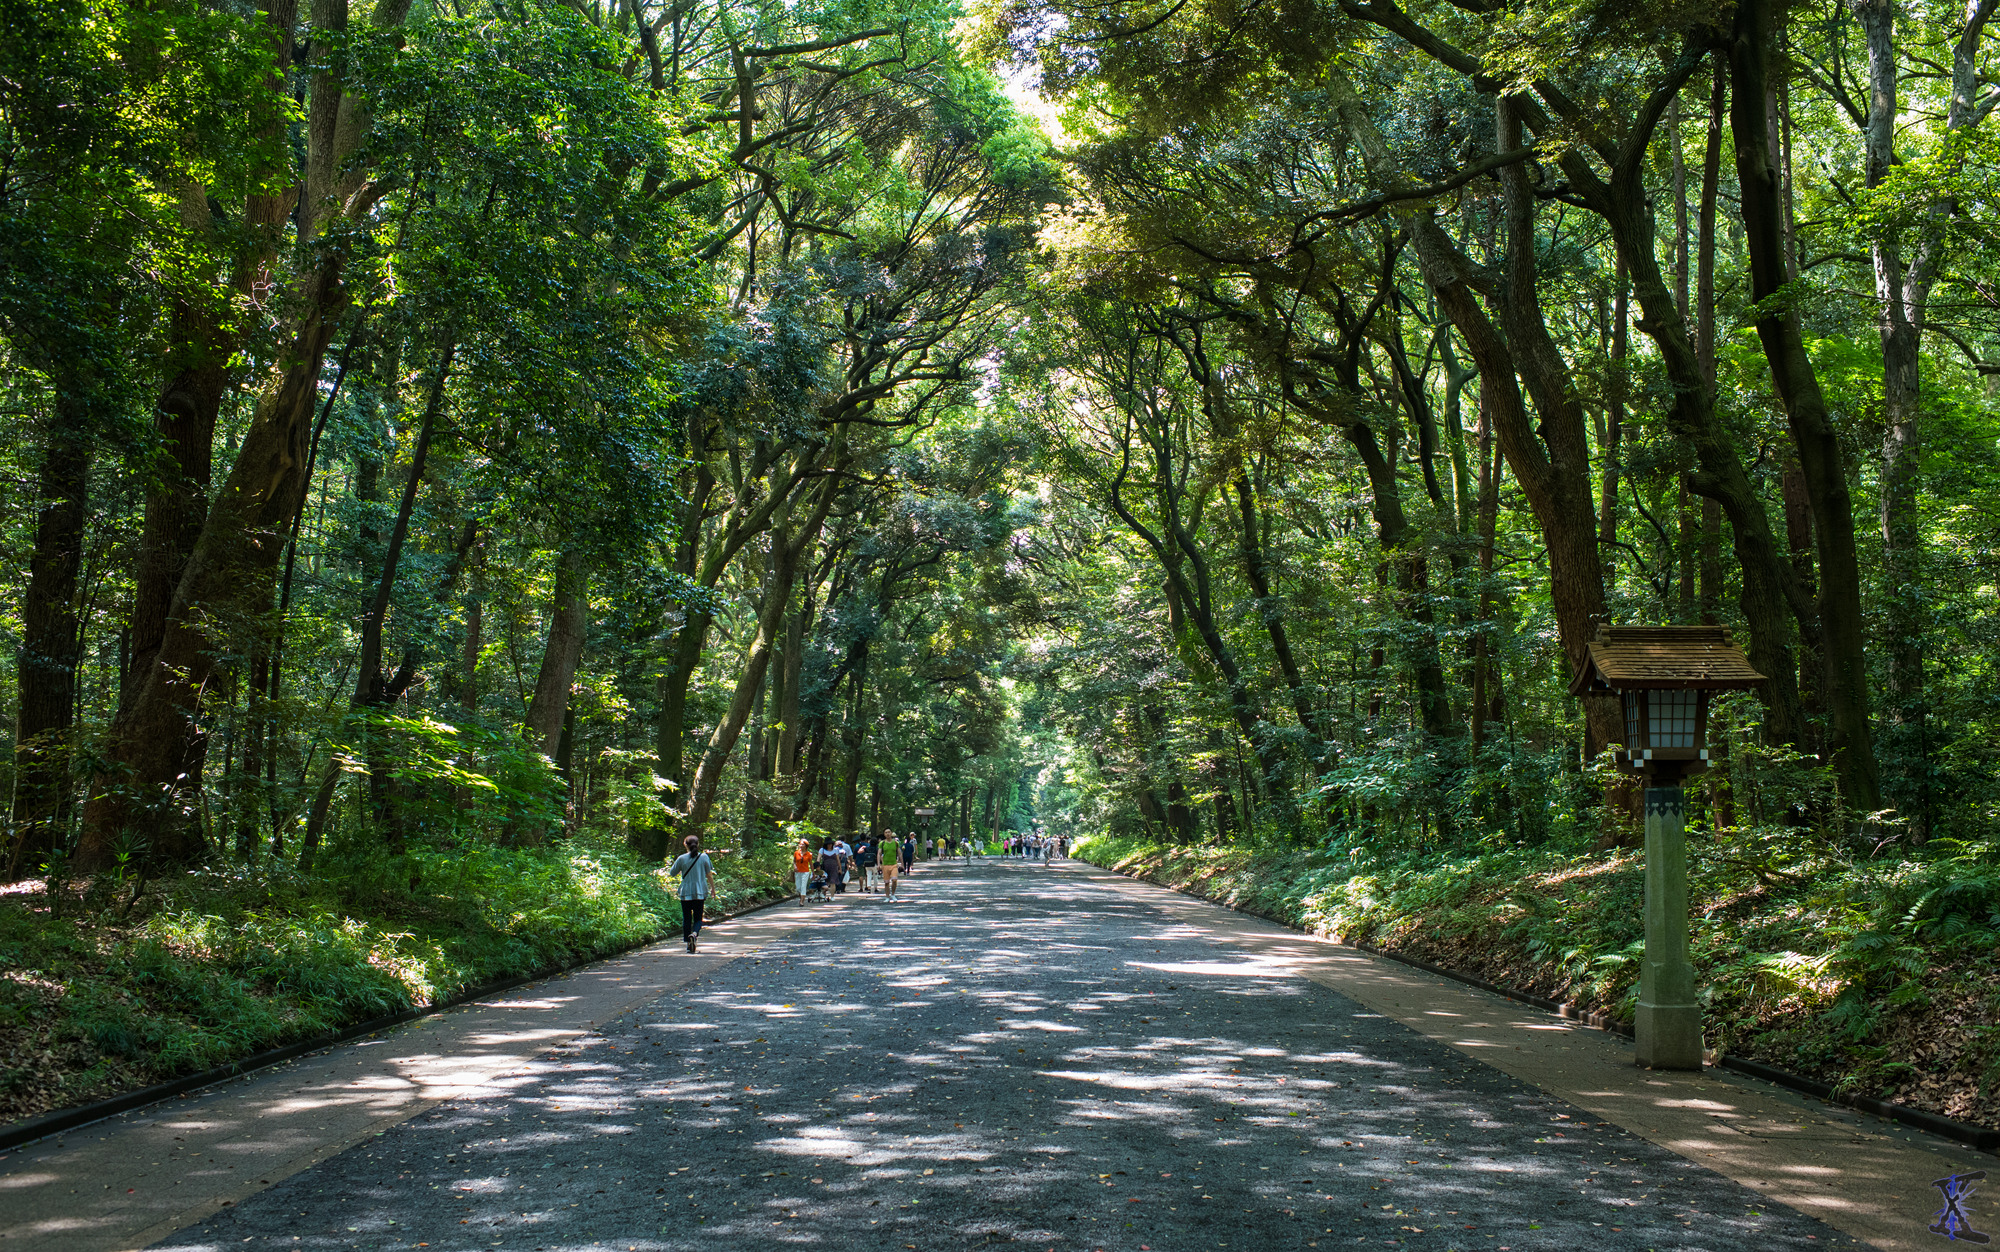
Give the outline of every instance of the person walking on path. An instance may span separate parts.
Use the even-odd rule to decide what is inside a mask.
[[[863,892],[873,891],[876,885],[879,842],[864,835],[855,848],[855,862],[859,870],[860,888]]]
[[[710,894],[713,865],[709,855],[703,851],[699,836],[689,835],[684,841],[684,852],[672,864],[670,872],[680,877],[679,894],[683,918],[683,934],[687,953],[696,953],[699,934],[702,928],[705,903]]]
[[[917,848],[914,834],[905,836],[901,844],[900,851],[901,868],[905,874],[911,872],[915,861]]]
[[[830,836],[824,839],[818,855],[820,874],[825,881],[826,887],[837,890],[837,884],[844,870],[837,846],[834,839]]]
[[[901,874],[901,866],[898,848],[893,832],[885,831],[879,845],[882,850],[881,861],[881,869],[885,901],[898,899],[898,886]]]
[[[792,853],[794,869],[795,891],[800,903],[805,903],[814,862],[814,854],[808,840],[800,837]]]
[[[835,894],[845,894],[846,881],[853,862],[853,849],[845,840],[836,837],[834,847],[838,857],[838,872],[833,881]]]

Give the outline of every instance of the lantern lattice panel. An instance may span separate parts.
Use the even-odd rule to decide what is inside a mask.
[[[1690,690],[1655,690],[1647,693],[1648,715],[1648,744],[1655,748],[1696,748],[1700,742],[1699,707],[1698,692]]]

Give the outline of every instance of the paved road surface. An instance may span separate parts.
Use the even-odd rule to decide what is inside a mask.
[[[441,1252],[807,1248],[936,1250],[993,1246],[1159,1252],[1384,1246],[1429,1249],[1858,1249],[1849,1237],[1385,1018],[1338,993],[1215,946],[1203,929],[1083,876],[1017,862],[920,868],[900,903],[850,895],[826,906],[839,920],[799,930],[752,956],[725,963],[570,1044],[531,1081],[507,1092],[445,1102],[173,1236],[161,1246],[221,1249],[431,1249]]]

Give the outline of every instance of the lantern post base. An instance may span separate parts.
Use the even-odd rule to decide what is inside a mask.
[[[1684,800],[1677,768],[1671,777],[1655,777],[1645,791],[1645,853],[1644,952],[1635,1025],[1636,1060],[1639,1065],[1650,1069],[1701,1070],[1703,1063],[1703,1032],[1688,941],[1687,876],[1683,821]]]
[[[1701,1013],[1699,1005],[1649,1005],[1642,1002],[1637,1006],[1635,1018],[1636,1064],[1648,1069],[1700,1071],[1703,1067],[1703,1039]]]

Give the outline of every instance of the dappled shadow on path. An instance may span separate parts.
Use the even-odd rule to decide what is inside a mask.
[[[996,1244],[1118,1249],[1404,1246],[1442,1249],[1852,1247],[1851,1241],[1479,1064],[1298,976],[1281,958],[1244,954],[1136,899],[1035,865],[922,867],[899,904],[859,895],[823,907],[839,917],[728,965],[546,1057],[506,1096],[451,1102],[173,1239],[174,1246],[435,1249],[950,1248]]]

